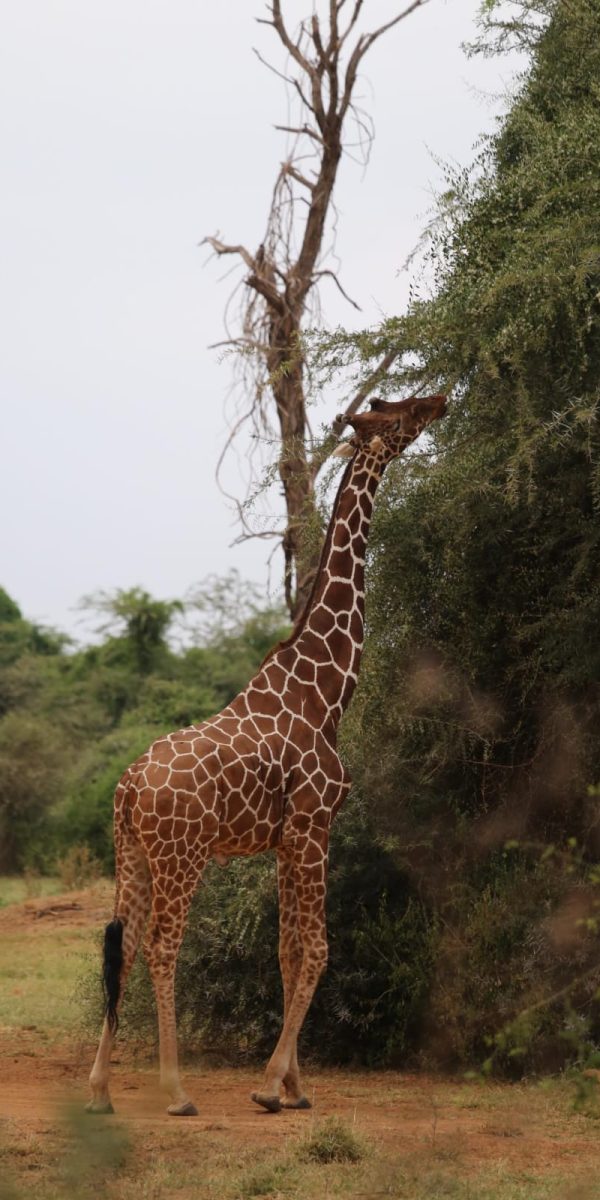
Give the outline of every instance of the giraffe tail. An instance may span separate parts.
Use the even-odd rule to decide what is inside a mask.
[[[106,1003],[105,1012],[109,1028],[112,1033],[116,1033],[118,1026],[118,1018],[117,1009],[120,993],[120,975],[123,962],[122,942],[123,938],[123,924],[121,920],[115,917],[106,927],[104,941],[103,964],[103,979]]]

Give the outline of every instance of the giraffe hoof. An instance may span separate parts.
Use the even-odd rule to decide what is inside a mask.
[[[190,1101],[188,1101],[179,1105],[173,1104],[168,1107],[167,1111],[169,1115],[184,1117],[193,1116],[198,1116],[198,1110],[194,1104]]]
[[[91,1115],[106,1115],[115,1113],[111,1102],[102,1102],[91,1100],[85,1107],[85,1112]]]
[[[267,1111],[275,1113],[281,1111],[282,1105],[278,1096],[272,1094],[271,1096],[260,1093],[252,1092],[251,1097],[252,1101],[266,1109]]]
[[[308,1110],[312,1108],[312,1103],[304,1096],[294,1100],[287,1100],[282,1103],[282,1108],[290,1110]]]

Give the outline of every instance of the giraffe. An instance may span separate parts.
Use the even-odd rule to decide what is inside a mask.
[[[351,418],[354,435],[334,452],[349,459],[338,490],[311,595],[289,638],[273,648],[245,689],[218,716],[160,738],[123,774],[115,793],[116,888],[114,918],[105,931],[104,975],[107,1004],[101,1039],[90,1079],[92,1095],[87,1111],[113,1112],[108,1087],[110,1058],[125,983],[142,937],[158,1010],[161,1085],[170,1100],[167,1111],[174,1116],[194,1116],[198,1110],[181,1085],[178,1068],[174,992],[175,968],[191,900],[208,860],[276,851],[280,921],[279,958],[284,997],[283,1027],[267,1067],[263,1087],[250,1098],[268,1111],[311,1108],[301,1086],[296,1042],[327,957],[325,907],[329,826],[350,788],[350,778],[336,751],[337,726],[356,685],[363,641],[365,549],[376,490],[387,466],[433,421],[445,413],[446,398],[438,395],[394,402],[373,399],[370,410]]]

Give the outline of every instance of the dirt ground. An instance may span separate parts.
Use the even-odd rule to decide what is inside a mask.
[[[563,1119],[543,1105],[534,1113],[527,1088],[512,1088],[506,1104],[499,1104],[505,1089],[488,1086],[478,1103],[472,1099],[473,1089],[464,1084],[464,1105],[461,1101],[461,1085],[426,1077],[387,1072],[353,1073],[318,1070],[307,1073],[308,1091],[317,1118],[337,1116],[400,1153],[435,1139],[438,1146],[460,1144],[461,1154],[478,1166],[499,1156],[510,1162],[526,1164],[529,1171],[543,1171],[553,1167],[579,1168],[588,1158],[600,1168],[600,1128],[584,1124],[580,1130],[565,1129]],[[200,1117],[177,1120],[167,1115],[155,1072],[116,1060],[112,1093],[117,1117],[138,1129],[188,1139],[218,1128],[233,1145],[279,1146],[281,1140],[304,1131],[314,1116],[304,1113],[268,1114],[252,1103],[248,1096],[257,1083],[257,1071],[222,1069],[185,1071],[186,1086],[200,1109]],[[34,1031],[26,1031],[0,1040],[0,1066],[2,1081],[0,1116],[32,1131],[43,1129],[69,1103],[84,1103],[93,1047],[89,1045],[41,1047]],[[494,1115],[486,1112],[486,1097]]]
[[[337,1117],[364,1140],[375,1164],[422,1164],[424,1176],[434,1168],[442,1182],[421,1192],[413,1169],[411,1186],[386,1184],[359,1195],[437,1196],[550,1197],[588,1200],[600,1194],[600,1111],[575,1112],[572,1085],[564,1081],[513,1085],[394,1072],[359,1072],[307,1069],[305,1079],[312,1112],[269,1114],[253,1105],[248,1096],[260,1081],[260,1070],[190,1067],[185,1072],[186,1085],[201,1114],[196,1118],[178,1119],[167,1116],[154,1065],[136,1062],[123,1044],[115,1055],[113,1086],[114,1117],[88,1118],[89,1126],[126,1129],[137,1165],[136,1187],[129,1184],[123,1195],[157,1197],[239,1195],[310,1196],[317,1185],[298,1176],[297,1191],[288,1191],[277,1174],[277,1163],[287,1159],[319,1123]],[[67,1028],[26,1023],[27,1006],[23,998],[29,988],[44,989],[44,978],[14,980],[14,1020],[0,1029],[0,1117],[5,1155],[0,1154],[0,1198],[22,1192],[1,1190],[3,1161],[15,1186],[26,1180],[28,1194],[61,1196],[59,1158],[65,1147],[67,1115],[83,1108],[94,1046]],[[0,936],[31,950],[55,941],[59,932],[95,932],[110,914],[110,890],[103,884],[90,889],[0,909]],[[213,1158],[216,1173],[204,1191],[179,1191],[166,1168]],[[242,1181],[255,1163],[270,1163],[275,1172],[272,1190]],[[166,1164],[153,1189],[138,1189],[149,1156]],[[225,1191],[226,1165],[233,1162],[240,1179],[238,1190]],[[484,1191],[472,1180],[507,1179],[506,1189]],[[350,1194],[339,1176],[329,1176],[329,1194]],[[457,1190],[447,1189],[447,1180],[455,1180]],[[114,1183],[110,1196],[122,1195]]]

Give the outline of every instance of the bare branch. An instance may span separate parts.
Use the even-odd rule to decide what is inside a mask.
[[[376,40],[411,14],[417,9],[430,2],[428,0],[412,0],[411,4],[394,18],[366,37],[365,46],[363,52],[363,56]]]
[[[258,539],[270,539],[276,537],[281,537],[281,528],[277,529],[270,529],[261,531],[255,530],[244,532],[238,535],[231,544],[233,545],[242,544],[243,542]]]
[[[321,89],[322,66],[316,68],[300,49],[300,38],[295,43],[289,35],[282,16],[280,0],[272,0],[271,8],[273,19],[271,23],[275,29],[282,43],[290,55],[297,63],[311,84],[312,104],[308,106],[315,115],[318,124],[321,129],[325,117]],[[303,22],[301,26],[302,32],[307,31]]]
[[[240,336],[221,340],[215,343],[209,344],[207,348],[211,350],[229,346],[229,347],[242,349],[253,349],[259,352],[264,353],[268,348],[266,344],[246,337]]]
[[[319,100],[317,104],[314,103],[315,98],[313,95],[313,103],[310,102],[305,95],[299,82],[295,77],[290,82],[297,92],[301,101],[305,106],[315,117],[317,123],[321,125],[322,105]]]
[[[323,145],[323,138],[307,125],[300,127],[296,127],[276,124],[274,128],[279,131],[292,133],[300,136],[305,135],[312,138],[321,145]]]
[[[358,19],[363,5],[363,0],[356,0],[353,12],[349,22],[345,30],[339,40],[340,51],[355,25]],[[340,4],[339,8],[341,9],[342,5]]]
[[[342,414],[336,417],[332,427],[335,434],[339,436],[349,421],[350,417],[354,415],[368,396],[386,375],[390,367],[400,354],[399,349],[392,349],[386,353],[377,367],[365,380]]]
[[[323,269],[316,272],[313,277],[315,279],[326,276],[331,277],[342,295],[358,312],[362,311],[361,307],[347,294],[340,282],[335,272],[329,269]]]
[[[368,376],[345,409],[343,414],[338,415],[332,424],[332,430],[317,449],[310,460],[310,469],[313,482],[336,446],[337,440],[351,417],[357,411],[368,396],[386,375],[393,362],[400,354],[400,350],[390,350],[383,358],[375,370]]]
[[[270,306],[282,315],[285,311],[285,302],[276,289],[264,276],[254,273],[247,277],[246,284],[258,293],[262,295]]]
[[[359,65],[364,56],[374,43],[378,39],[386,32],[408,17],[412,12],[428,3],[430,0],[413,0],[408,6],[389,21],[370,34],[361,35],[358,40],[352,53],[346,71],[342,101],[340,105],[340,114],[343,119],[350,105]]]
[[[327,64],[327,58],[324,49],[321,37],[318,17],[317,13],[313,13],[312,20],[312,40],[318,55],[320,64],[324,68]]]
[[[260,63],[284,82],[289,85],[293,84],[294,80],[291,77],[280,71],[264,57],[256,47],[253,47],[253,52],[258,59]]]
[[[271,24],[275,29],[280,39],[290,55],[294,59],[309,78],[315,73],[315,69],[309,61],[302,53],[298,45],[294,43],[289,35],[283,19],[281,8],[280,0],[272,0],[271,6],[272,18],[272,22],[260,22]]]
[[[296,169],[291,162],[286,162],[282,164],[282,172],[290,176],[303,186],[313,192],[316,184],[309,180]]]
[[[230,245],[222,243],[217,237],[211,236],[206,236],[198,245],[209,244],[218,256],[235,254],[241,257],[251,271],[255,271],[255,262],[253,257],[243,245]]]

